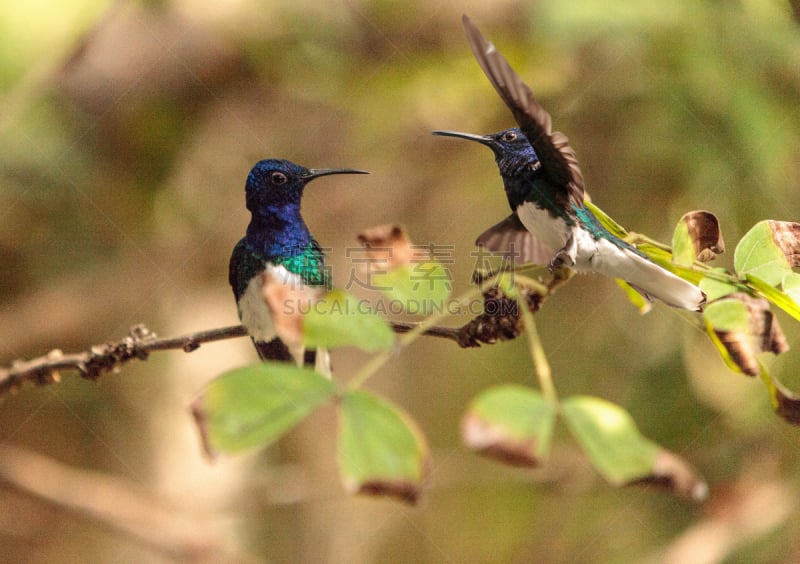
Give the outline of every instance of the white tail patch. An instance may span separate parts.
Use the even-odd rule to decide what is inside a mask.
[[[632,251],[620,248],[608,241],[601,239],[596,241],[597,251],[590,261],[592,270],[610,277],[623,279],[634,287],[652,297],[658,299],[671,306],[692,311],[702,311],[702,307],[706,300],[705,294],[695,285],[679,277],[646,258],[639,255]]]
[[[330,379],[332,378],[332,368],[330,351],[325,348],[319,348],[316,350],[315,371]]]

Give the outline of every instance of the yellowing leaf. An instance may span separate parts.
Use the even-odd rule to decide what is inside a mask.
[[[781,286],[783,292],[797,304],[800,306],[800,274],[793,272],[787,274],[782,281]]]
[[[779,307],[800,322],[800,305],[787,293],[778,289],[755,276],[749,273],[745,278],[748,283],[772,303]],[[784,279],[790,278],[790,289],[794,281],[791,275],[795,273],[789,273]]]
[[[729,295],[710,304],[704,309],[704,316],[707,323],[707,330],[726,361],[733,368],[751,376],[757,376],[760,371],[757,354],[768,351],[779,354],[789,349],[780,326],[770,310],[767,300],[760,298],[753,298],[746,294],[737,292]]]
[[[639,310],[639,313],[644,314],[648,313],[652,308],[652,302],[629,284],[623,280],[619,279],[614,280],[627,296],[629,301]]]

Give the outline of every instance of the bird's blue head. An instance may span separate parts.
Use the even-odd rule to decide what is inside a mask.
[[[258,162],[249,173],[246,184],[246,205],[252,214],[245,238],[250,250],[258,253],[264,257],[293,256],[304,251],[312,238],[300,212],[302,195],[306,184],[315,178],[335,174],[366,174],[365,171],[350,169],[308,169],[286,160],[269,159]]]
[[[500,173],[504,177],[512,177],[524,173],[526,174],[541,168],[541,162],[535,150],[520,128],[511,128],[496,133],[485,135],[480,135],[451,131],[433,131],[434,135],[455,137],[477,142],[487,146],[493,150]]]
[[[254,214],[266,216],[273,215],[280,215],[295,210],[299,212],[302,195],[306,184],[316,178],[327,175],[338,174],[366,174],[366,171],[351,169],[309,169],[285,160],[268,159],[259,161],[251,170],[246,181],[246,207]]]

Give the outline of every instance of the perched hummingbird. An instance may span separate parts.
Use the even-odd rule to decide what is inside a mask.
[[[437,131],[433,134],[463,138],[481,143],[492,149],[513,214],[480,235],[476,242],[491,251],[508,255],[511,248],[525,262],[547,263],[551,269],[564,264],[580,272],[595,272],[624,280],[648,298],[655,297],[671,306],[699,312],[706,300],[705,294],[696,286],[654,263],[640,250],[606,230],[584,202],[584,182],[575,153],[564,134],[551,131],[551,117],[536,101],[530,89],[515,72],[506,60],[465,15],[463,23],[472,50],[484,72],[512,113],[519,126],[489,135],[478,135],[449,131]]]
[[[305,185],[315,178],[335,174],[367,174],[366,171],[351,169],[308,169],[285,160],[270,159],[258,161],[249,173],[246,184],[246,206],[252,216],[245,235],[234,247],[229,266],[229,279],[237,304],[239,317],[252,339],[262,360],[293,360],[289,350],[277,336],[262,292],[264,271],[268,271],[284,283],[329,287],[330,281],[324,263],[324,254],[319,244],[312,236],[301,215],[301,201]],[[329,373],[329,359],[327,351],[305,351],[305,363],[315,365],[324,373]]]

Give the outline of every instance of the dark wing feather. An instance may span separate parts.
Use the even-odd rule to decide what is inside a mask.
[[[476,245],[481,246],[493,253],[503,257],[517,265],[532,263],[539,265],[548,265],[553,257],[554,252],[531,234],[524,226],[515,213],[485,231],[476,239]]]
[[[552,132],[552,119],[549,113],[537,102],[530,89],[513,69],[503,55],[481,33],[465,14],[462,19],[464,28],[472,50],[480,66],[504,102],[511,110],[518,124],[534,148],[542,163],[542,172],[554,187],[563,187],[570,201],[578,206],[582,203],[584,195],[584,182],[574,150],[569,146],[567,137],[561,132]]]
[[[229,282],[233,290],[237,303],[245,292],[251,278],[261,272],[265,269],[265,263],[248,250],[246,246],[245,240],[243,237],[234,248],[229,264]]]
[[[255,347],[261,360],[268,361],[268,360],[275,361],[295,362],[288,348],[280,339],[277,337],[268,342],[260,341],[253,341]],[[316,350],[306,350],[304,353],[304,365],[314,368],[316,357]]]
[[[261,360],[267,360],[293,362],[294,360],[288,348],[280,339],[276,337],[269,342],[252,340]]]

